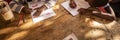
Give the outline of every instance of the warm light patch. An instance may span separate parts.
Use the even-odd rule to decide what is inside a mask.
[[[89,22],[90,20],[90,18],[86,18],[85,21],[85,22]]]
[[[112,27],[116,26],[117,22],[116,21],[112,21],[114,22],[111,22],[107,24],[106,23],[107,28],[112,29]]]
[[[112,27],[118,22],[114,21],[107,24],[100,23],[96,21],[90,21],[89,24],[90,27],[97,28],[106,29],[105,27],[109,28],[108,29],[112,29]]]
[[[16,40],[24,38],[28,33],[30,31],[21,31],[23,32],[19,32],[14,34],[9,38],[5,39],[8,40]]]
[[[104,24],[100,23],[96,21],[90,21],[89,24],[91,27],[96,28],[103,28],[101,29],[105,28]]]
[[[98,38],[95,40],[106,40],[106,37],[100,37],[102,38]]]
[[[56,5],[52,8],[55,10],[59,9],[60,7],[60,5]]]
[[[44,23],[44,26],[48,26],[54,23],[53,21],[48,21]]]
[[[28,29],[33,27],[34,23],[31,21],[27,22],[23,25],[19,27],[21,28],[19,29]]]
[[[89,19],[91,18],[86,18],[85,21],[90,27],[97,28],[103,28],[101,29],[105,28],[103,24],[96,21]]]
[[[96,38],[102,36],[104,36],[105,32],[101,30],[95,29],[93,30],[91,30],[87,33],[86,33],[85,37],[88,38]]]
[[[113,40],[120,40],[120,35],[114,35]]]
[[[3,34],[12,32],[18,28],[16,27],[7,27],[9,28],[0,29],[0,34]]]

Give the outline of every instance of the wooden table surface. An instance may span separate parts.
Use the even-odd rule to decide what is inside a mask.
[[[120,39],[119,31],[118,31],[120,27],[119,25],[119,21],[115,22],[117,21],[108,21],[94,16],[86,14],[80,14],[82,15],[78,14],[78,15],[74,17],[66,10],[60,5],[62,3],[66,1],[64,0],[58,0],[56,4],[53,8],[55,12],[57,15],[53,17],[40,22],[35,24],[33,23],[31,18],[30,17],[30,16],[27,17],[26,22],[27,23],[25,23],[20,26],[19,27],[10,25],[7,27],[0,29],[0,39],[11,40],[61,40],[65,38],[67,36],[72,33],[74,33],[79,40],[103,40],[110,39],[112,34],[113,39]],[[107,30],[106,28],[107,26]]]

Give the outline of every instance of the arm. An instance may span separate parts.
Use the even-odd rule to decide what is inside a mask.
[[[21,2],[14,0],[12,1],[11,1],[9,5],[12,10],[13,11],[17,13],[22,13],[20,12],[27,13],[31,13],[32,9],[31,9],[27,7],[23,6],[22,2],[21,4],[22,1],[20,0]]]
[[[120,2],[120,0],[111,0],[110,3],[116,3]]]

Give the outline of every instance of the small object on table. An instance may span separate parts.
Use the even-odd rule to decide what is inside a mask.
[[[77,6],[74,0],[70,0],[69,6],[72,8],[76,8]]]

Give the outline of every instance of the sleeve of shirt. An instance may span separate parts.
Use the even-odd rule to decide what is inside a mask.
[[[112,0],[111,3],[116,3],[120,2],[120,0]]]
[[[17,2],[13,1],[12,0],[9,4],[10,7],[13,12],[20,13],[24,6],[23,5],[19,5]]]

